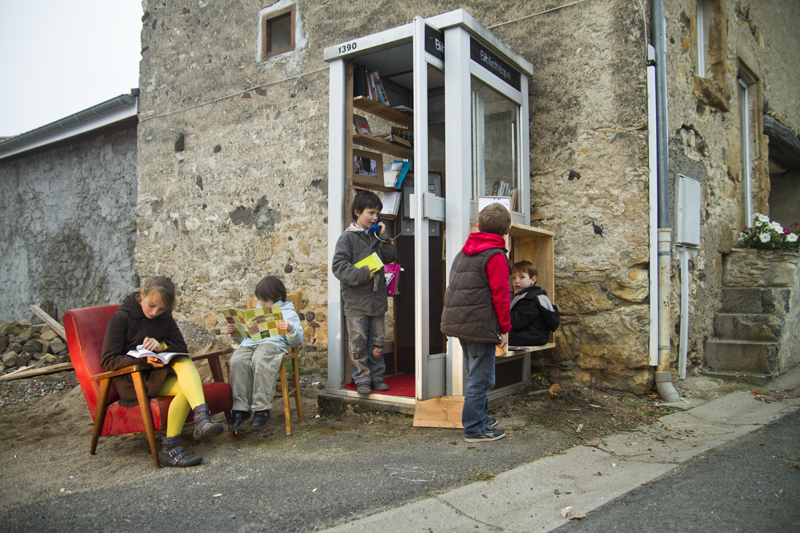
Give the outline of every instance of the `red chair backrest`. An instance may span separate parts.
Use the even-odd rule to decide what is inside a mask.
[[[63,321],[71,360],[89,409],[94,420],[99,391],[99,382],[93,382],[90,378],[95,375],[105,372],[101,365],[102,348],[108,322],[111,316],[118,309],[117,305],[102,306],[76,309],[67,312],[63,317]],[[112,382],[108,400],[109,405],[120,398]]]

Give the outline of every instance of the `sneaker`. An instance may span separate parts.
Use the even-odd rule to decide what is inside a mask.
[[[372,388],[373,390],[380,391],[387,391],[389,390],[389,386],[384,382],[386,381],[380,380],[382,381],[377,381],[373,383]]]
[[[474,436],[465,436],[464,439],[467,442],[487,442],[499,440],[505,437],[505,432],[500,429],[491,429],[480,435]]]
[[[489,416],[487,419],[486,425],[488,429],[492,429],[496,427],[498,423],[497,419],[493,417]]]
[[[357,384],[357,393],[360,394],[370,394],[372,391],[372,387],[371,389],[370,383],[366,382],[362,383]]]
[[[261,430],[265,428],[269,419],[270,415],[270,410],[262,410],[254,413],[253,420],[250,427],[254,430]]]
[[[245,411],[241,411],[233,410],[231,418],[231,423],[229,424],[228,431],[233,432],[240,430],[243,426],[245,421],[250,417],[250,412]]]

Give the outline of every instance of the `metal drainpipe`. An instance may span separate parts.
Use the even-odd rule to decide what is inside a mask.
[[[666,78],[666,24],[663,0],[654,0],[652,6],[653,30],[653,38],[656,51],[656,107],[658,186],[658,214],[659,328],[659,362],[655,374],[657,390],[665,402],[680,402],[680,397],[671,380],[670,363],[670,306],[671,232],[669,182],[668,124]]]

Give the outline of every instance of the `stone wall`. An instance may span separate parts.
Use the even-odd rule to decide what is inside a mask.
[[[735,243],[738,229],[745,226],[740,107],[737,78],[741,68],[746,68],[758,78],[752,90],[755,94],[749,113],[751,124],[751,181],[754,212],[769,213],[768,139],[763,134],[763,115],[768,114],[795,132],[800,132],[800,98],[795,81],[800,77],[800,64],[789,59],[800,46],[800,38],[795,29],[800,22],[800,4],[775,0],[749,3],[717,0],[713,1],[715,17],[724,17],[713,24],[724,29],[714,37],[721,40],[712,43],[714,67],[705,79],[694,75],[696,52],[695,0],[666,2],[671,183],[679,172],[702,182],[701,221],[701,245],[690,261],[690,286],[689,365],[702,365],[704,341],[713,337],[713,316],[719,309],[724,257]],[[677,250],[673,246],[672,307],[672,361],[677,358],[680,273]],[[676,219],[673,199],[672,220]]]
[[[299,2],[298,51],[260,63],[256,62],[259,11],[276,5],[267,1],[163,2],[145,0],[140,73],[139,184],[136,271],[142,277],[155,273],[173,276],[182,290],[176,314],[213,329],[221,320],[221,308],[241,305],[264,274],[280,275],[290,292],[303,291],[302,315],[306,332],[302,366],[311,369],[326,369],[327,185],[328,71],[322,55],[325,47],[461,7],[535,65],[530,85],[532,224],[555,231],[556,299],[564,314],[553,355],[539,358],[549,376],[645,393],[653,383],[648,360],[648,181],[645,52],[650,15],[631,0],[589,1],[542,14],[551,2],[513,0],[496,4],[479,1],[381,2]],[[757,113],[773,113],[792,128],[800,121],[792,101],[794,66],[781,73],[784,52],[798,38],[790,32],[796,13],[776,0],[739,15],[739,6],[719,4],[727,19],[723,62],[714,64],[723,84],[696,86],[692,76],[691,31],[693,0],[667,3],[671,154],[676,169],[703,181],[703,244],[692,265],[692,313],[690,361],[695,365],[702,360],[702,341],[710,332],[709,314],[718,304],[721,254],[731,247],[734,230],[740,226],[741,187],[736,106],[720,111],[717,96],[734,94],[736,57],[745,54],[750,68],[763,77]],[[765,203],[765,155],[756,159],[757,197]],[[672,315],[678,320],[678,262],[674,262]]]
[[[122,297],[138,285],[133,268],[137,171],[135,130],[130,129],[107,134],[93,139],[0,164],[0,181],[3,193],[0,197],[0,223],[5,230],[0,240],[0,284],[3,288],[4,304],[0,310],[0,321],[9,321],[23,317],[34,318],[29,306],[34,303],[58,320],[68,309],[120,302]]]

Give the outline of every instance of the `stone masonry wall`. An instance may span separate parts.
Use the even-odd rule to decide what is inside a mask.
[[[0,240],[0,284],[3,288],[4,304],[0,310],[0,321],[10,321],[23,317],[32,318],[31,304],[38,305],[56,319],[69,309],[120,302],[122,297],[138,285],[133,268],[137,170],[135,129],[108,134],[88,141],[0,164],[0,181],[3,193],[0,197],[0,223],[5,230]]]
[[[553,355],[538,359],[551,378],[645,392],[652,386],[652,371],[648,364],[648,183],[645,48],[650,18],[634,0],[597,0],[539,14],[553,5],[545,0],[389,2],[345,1],[298,2],[298,51],[257,64],[258,11],[287,4],[263,1],[165,2],[145,0],[140,71],[139,184],[137,211],[136,273],[143,277],[157,273],[171,276],[180,284],[178,315],[210,328],[218,327],[222,307],[242,306],[263,274],[280,275],[290,292],[303,291],[302,315],[306,334],[302,363],[306,369],[326,368],[328,70],[322,54],[325,47],[461,7],[535,65],[530,85],[532,224],[555,231],[556,299],[564,315]],[[704,182],[703,245],[692,266],[692,296],[691,359],[694,365],[702,359],[702,341],[710,332],[709,312],[717,306],[721,256],[730,246],[740,212],[736,111],[717,111],[707,93],[693,88],[690,47],[684,45],[691,23],[692,1],[667,3],[671,154],[679,168]],[[739,52],[753,55],[748,65],[784,89],[765,84],[759,98],[768,102],[759,112],[773,112],[794,128],[799,120],[788,94],[792,74],[778,74],[784,51],[781,39],[796,43],[778,14],[762,15],[760,6],[748,12],[765,39],[763,47],[734,5],[727,5],[729,66]],[[677,324],[678,264],[673,267],[673,318]],[[763,158],[757,158],[758,197],[764,199]],[[728,90],[735,88],[728,68]]]
[[[722,41],[713,45],[715,68],[705,79],[695,76],[695,1],[666,2],[671,184],[678,172],[703,182],[701,208],[701,245],[690,261],[690,288],[689,365],[702,364],[704,341],[713,336],[714,313],[719,309],[724,257],[735,243],[737,231],[747,224],[744,217],[741,141],[741,120],[737,77],[740,67],[746,67],[758,78],[753,105],[750,110],[753,205],[754,212],[768,213],[770,184],[767,166],[768,140],[763,133],[763,114],[769,114],[794,131],[800,133],[800,94],[796,82],[800,77],[800,63],[791,59],[800,48],[800,38],[795,30],[800,22],[800,3],[777,0],[755,2],[713,1],[717,25],[725,30],[721,32]],[[672,307],[673,326],[672,331],[673,359],[677,357],[679,339],[680,271],[677,249],[673,246]],[[675,214],[673,197],[672,218],[674,228]]]

